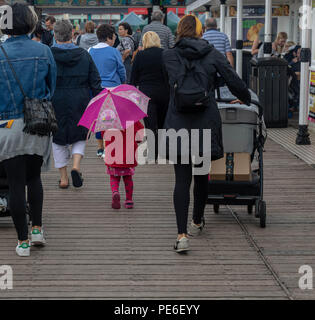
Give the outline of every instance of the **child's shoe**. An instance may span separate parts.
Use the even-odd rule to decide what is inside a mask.
[[[125,203],[125,208],[128,209],[133,209],[134,205],[134,202],[131,200],[126,200]]]
[[[112,208],[115,209],[119,209],[121,208],[120,201],[120,196],[119,192],[114,192],[112,196]]]
[[[18,241],[18,244],[16,248],[16,252],[18,256],[25,257],[30,256],[30,243],[29,241],[27,242],[22,242],[21,245]]]
[[[101,148],[97,150],[97,155],[100,159],[102,157],[104,153],[104,149]]]

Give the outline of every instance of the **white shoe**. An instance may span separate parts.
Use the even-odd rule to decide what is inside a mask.
[[[174,250],[178,253],[185,252],[190,250],[189,243],[189,239],[186,237],[182,237],[180,240],[176,240],[174,247]]]
[[[16,252],[18,256],[25,257],[30,256],[30,242],[26,243],[28,242],[22,242],[22,244],[21,245],[18,241],[18,244],[16,248]]]
[[[201,233],[205,225],[205,221],[203,217],[200,225],[196,225],[192,220],[191,223],[189,227],[188,234],[189,235],[194,237],[195,236],[199,236]]]
[[[32,231],[31,236],[31,244],[34,246],[44,246],[46,243],[46,241],[44,237],[44,232],[43,228],[41,228],[41,232],[38,228],[34,228]]]

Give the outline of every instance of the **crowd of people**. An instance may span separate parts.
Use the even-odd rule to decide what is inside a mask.
[[[0,173],[6,175],[10,192],[10,211],[17,231],[18,241],[16,251],[19,256],[30,256],[30,245],[45,245],[46,241],[42,224],[43,190],[40,171],[49,167],[50,154],[53,154],[55,168],[59,169],[60,177],[57,187],[65,189],[71,185],[68,167],[72,158],[70,172],[72,185],[79,189],[85,184],[80,164],[84,156],[88,129],[77,125],[90,101],[106,88],[110,90],[122,84],[133,85],[150,98],[147,115],[144,119],[144,127],[151,130],[156,138],[154,161],[158,155],[158,130],[163,128],[178,131],[183,128],[188,130],[197,129],[201,136],[204,129],[211,129],[211,150],[210,161],[222,158],[223,154],[221,117],[214,97],[214,91],[218,84],[219,76],[241,103],[250,104],[251,96],[246,86],[233,69],[234,61],[228,37],[217,29],[216,20],[211,18],[206,21],[206,31],[195,15],[186,15],[179,22],[175,37],[169,28],[163,24],[164,15],[159,9],[152,13],[151,23],[134,33],[129,23],[120,23],[117,31],[110,24],[102,24],[96,27],[92,21],[87,21],[83,35],[75,32],[69,20],[57,20],[52,15],[45,18],[46,29],[42,27],[36,14],[31,7],[18,3],[13,5],[13,29],[2,29],[8,38],[1,46],[0,59]],[[201,233],[205,225],[204,212],[207,198],[208,174],[194,175],[195,162],[183,163],[180,156],[174,165],[175,183],[173,199],[178,232],[174,247],[176,253],[189,250],[189,236],[196,237]],[[133,177],[137,163],[109,163],[108,145],[113,141],[104,141],[104,131],[96,133],[98,156],[104,158],[112,194],[111,204],[113,209],[121,209],[119,188],[120,180],[124,181],[126,196],[124,207],[131,210],[134,206],[133,195]],[[52,101],[59,129],[51,137],[34,135],[24,132],[24,96],[15,78],[12,67],[27,97]],[[196,113],[181,112],[176,86],[179,76],[187,72],[186,65],[202,74],[200,86],[206,92],[202,108]],[[294,72],[298,72],[301,51],[293,43],[287,42],[286,34],[280,33],[273,43],[273,54],[282,54],[289,62]],[[194,183],[193,217],[188,226],[188,214],[192,179]],[[135,154],[137,142],[136,133],[143,128],[142,122],[135,122],[134,148],[123,148]],[[26,217],[27,205],[30,211],[33,226],[29,237]],[[253,54],[260,54],[259,40],[253,47]],[[206,156],[208,151],[201,149],[200,153]],[[193,158],[189,150],[188,158]],[[178,156],[184,151],[178,150]]]

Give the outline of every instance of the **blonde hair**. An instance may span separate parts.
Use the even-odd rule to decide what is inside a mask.
[[[145,49],[153,47],[161,47],[161,42],[159,37],[157,33],[152,31],[149,31],[145,33],[142,40],[144,49]]]
[[[288,38],[288,36],[286,32],[279,32],[277,36],[276,41],[279,41],[281,39],[287,40]]]

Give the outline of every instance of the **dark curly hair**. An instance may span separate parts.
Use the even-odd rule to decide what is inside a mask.
[[[133,33],[131,26],[126,22],[123,22],[118,25],[121,26],[126,30],[128,31],[128,35],[132,35]]]
[[[100,42],[105,42],[109,39],[113,39],[114,33],[115,35],[115,31],[114,27],[113,27],[108,24],[101,24],[97,29],[96,34],[99,41]]]

